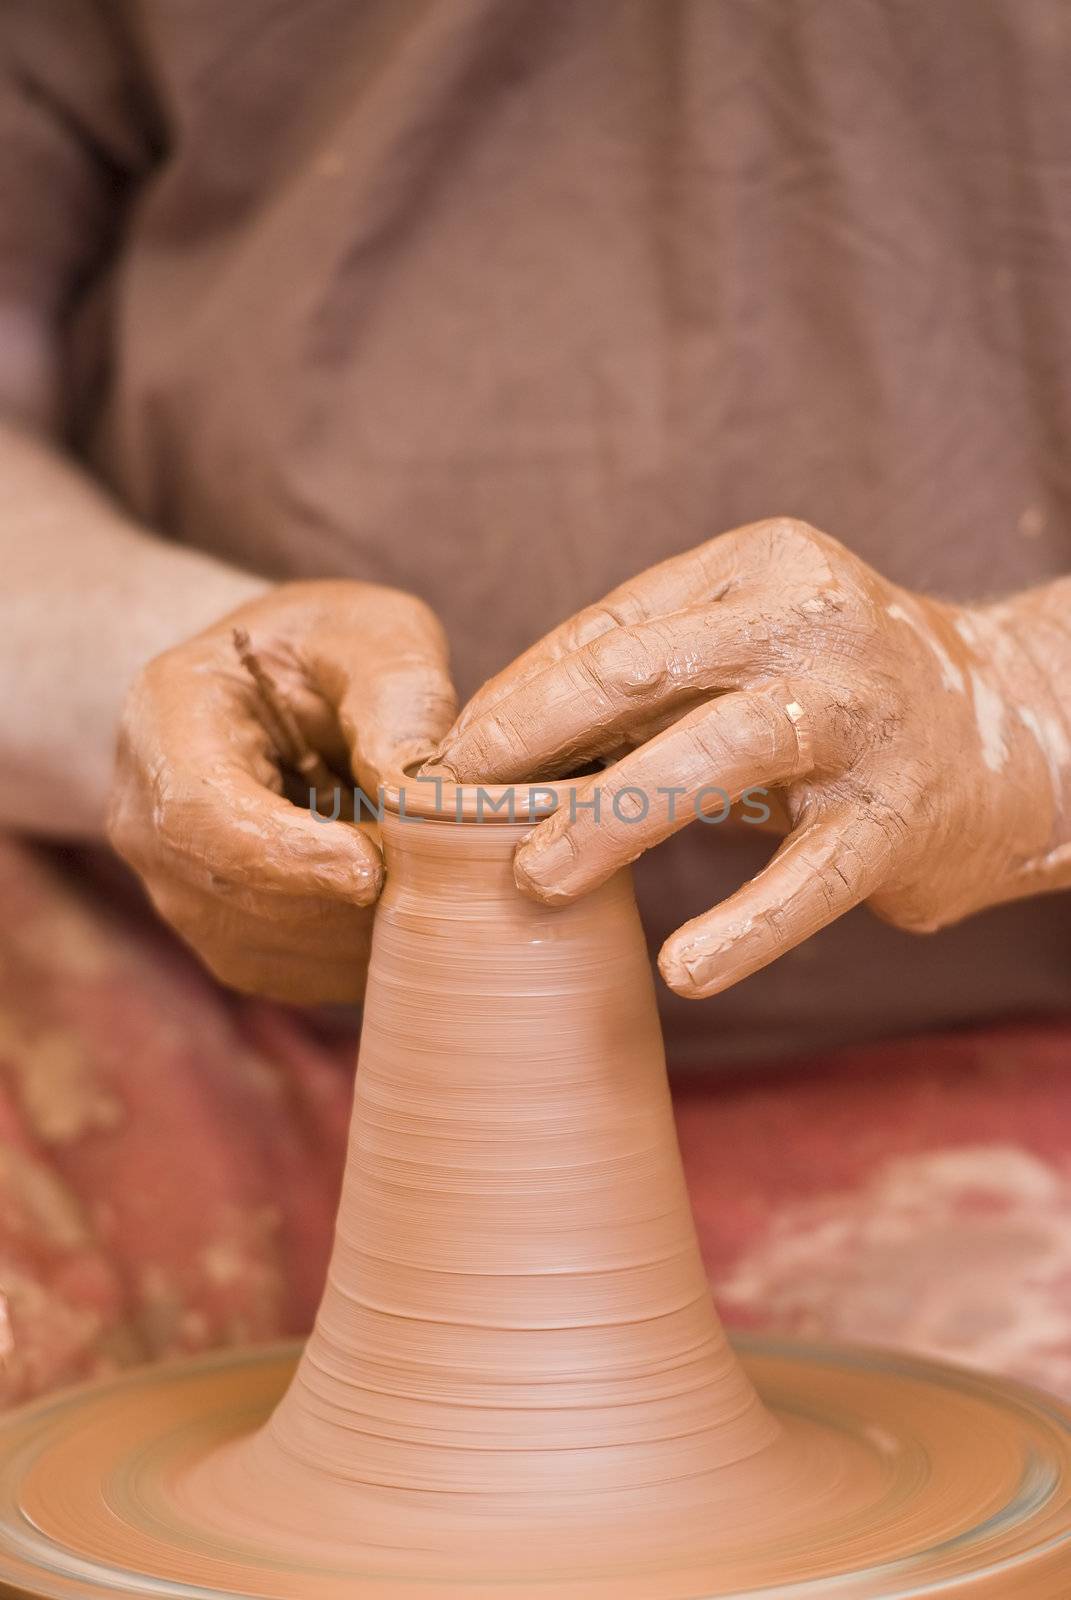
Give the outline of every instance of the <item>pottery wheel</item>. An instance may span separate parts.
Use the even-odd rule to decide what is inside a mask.
[[[785,1523],[774,1495],[768,1504],[761,1548],[741,1549],[730,1499],[720,1526],[712,1526],[706,1574],[606,1572],[534,1583],[521,1572],[480,1584],[436,1579],[420,1559],[319,1564],[284,1548],[248,1547],[196,1524],[181,1488],[194,1466],[265,1421],[291,1377],[296,1352],[290,1347],[202,1358],[138,1372],[24,1407],[0,1425],[0,1578],[18,1593],[58,1600],[107,1595],[263,1597],[267,1600],[336,1600],[340,1597],[578,1596],[590,1600],[636,1594],[673,1599],[764,1595],[769,1600],[906,1600],[910,1596],[991,1596],[1062,1600],[1071,1575],[1071,1407],[1012,1383],[888,1353],[741,1340],[743,1364],[817,1487],[810,1514]],[[840,1459],[868,1489],[850,1518],[838,1513],[838,1496],[819,1493],[827,1463]]]

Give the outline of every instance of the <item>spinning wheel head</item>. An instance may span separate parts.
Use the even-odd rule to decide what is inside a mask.
[[[748,1341],[740,1345],[744,1366],[782,1428],[761,1460],[727,1472],[724,1497],[698,1547],[662,1564],[659,1529],[651,1528],[652,1561],[618,1568],[584,1557],[584,1539],[554,1549],[506,1529],[499,1571],[474,1575],[472,1525],[466,1539],[451,1539],[448,1516],[410,1545],[390,1540],[362,1505],[359,1486],[325,1487],[318,1528],[274,1517],[257,1539],[228,1509],[227,1490],[236,1453],[268,1416],[291,1378],[295,1352],[286,1348],[222,1355],[142,1371],[23,1408],[0,1426],[0,1579],[22,1594],[61,1600],[134,1595],[209,1600],[240,1595],[270,1600],[470,1600],[481,1593],[527,1600],[728,1600],[860,1600],[963,1599],[1065,1600],[1071,1572],[1071,1409],[1017,1385],[885,1353]],[[339,1517],[347,1495],[358,1514]]]

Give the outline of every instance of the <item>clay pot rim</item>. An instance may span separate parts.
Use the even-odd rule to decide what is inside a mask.
[[[504,826],[533,823],[551,814],[564,801],[597,774],[598,769],[569,777],[502,784],[458,784],[441,775],[420,775],[421,761],[408,764],[398,782],[385,784],[381,792],[384,812],[392,816],[455,823],[471,822]]]

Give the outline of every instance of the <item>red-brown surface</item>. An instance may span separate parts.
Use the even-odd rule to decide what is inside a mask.
[[[353,1036],[328,1039],[292,1011],[226,997],[151,922],[106,909],[103,889],[29,847],[2,841],[0,854],[0,1338],[0,1394],[7,1403],[126,1363],[307,1329],[321,1285],[346,1135]],[[794,1064],[732,1083],[677,1084],[678,1125],[701,1245],[727,1323],[892,1343],[985,1364],[1071,1393],[1071,1022],[895,1042]]]
[[[728,1324],[890,1344],[1011,1374],[1071,1394],[1071,1023],[1048,1023],[897,1041],[797,1063],[777,1075],[717,1086],[677,1085],[678,1128],[699,1236],[720,1308]]]

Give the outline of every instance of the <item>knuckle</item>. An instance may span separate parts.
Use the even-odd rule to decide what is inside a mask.
[[[912,819],[910,807],[887,793],[873,798],[868,810],[868,818],[887,852],[893,856],[909,843],[911,837]]]
[[[789,516],[779,516],[770,519],[762,525],[764,532],[772,544],[804,551],[816,548],[821,542],[822,536],[816,528],[801,519]]]
[[[220,893],[229,888],[254,888],[262,882],[271,845],[269,830],[260,827],[259,836],[247,829],[254,820],[248,809],[236,805],[233,811],[223,803],[223,796],[208,790],[200,797],[184,787],[164,786],[155,795],[150,832],[155,842],[155,853],[165,867],[187,881]]]
[[[801,540],[808,540],[814,536],[816,531],[812,525],[801,519],[791,516],[781,516],[771,519],[771,528],[782,537]]]
[[[784,907],[770,906],[763,909],[759,914],[758,920],[761,924],[768,947],[778,954],[785,952],[794,941],[794,932],[788,911]]]
[[[448,675],[430,667],[423,679],[414,685],[411,696],[400,717],[394,736],[400,743],[407,738],[426,742],[431,733],[442,734],[450,727],[457,713],[457,696]]]
[[[735,743],[723,717],[710,712],[696,720],[688,731],[688,739],[701,764],[708,769],[715,769],[721,764],[729,744]]]
[[[507,709],[495,708],[469,729],[466,737],[465,752],[470,766],[479,769],[513,753],[520,742],[518,729]]]
[[[590,645],[619,624],[620,620],[606,604],[602,603],[584,609],[577,613],[565,630],[564,643],[567,649],[578,650]]]
[[[496,707],[483,713],[460,733],[456,742],[443,756],[443,764],[458,782],[494,781],[504,766],[512,761],[525,747],[521,732],[508,712]]]
[[[612,819],[626,826],[630,826],[644,822],[650,811],[650,796],[645,788],[635,783],[622,782],[609,788],[610,807]]]
[[[796,741],[792,723],[784,705],[763,695],[740,694],[727,697],[719,707],[717,701],[714,708],[698,725],[713,754],[723,754],[730,748],[741,756],[756,760],[775,754],[789,747],[795,749]]]
[[[833,856],[826,863],[817,880],[826,904],[827,914],[836,914],[841,908],[845,899],[855,899],[861,890],[862,876],[860,865],[851,856],[841,857]]]
[[[389,586],[378,586],[372,591],[365,584],[355,584],[353,588],[353,603],[356,610],[365,615],[371,602],[378,614],[404,618],[407,624],[415,630],[425,648],[430,646],[434,654],[446,655],[447,643],[445,631],[437,614],[425,600],[409,591]],[[332,614],[336,613],[338,608],[337,596],[333,594],[326,598]]]
[[[733,550],[743,536],[754,531],[754,525],[741,525],[743,526],[723,530],[706,538],[696,547],[695,554],[702,559],[716,557],[720,554]]]
[[[152,830],[163,853],[175,857],[185,857],[190,854],[191,841],[203,832],[196,824],[196,807],[190,798],[180,793],[166,791],[158,796],[152,818]]]
[[[609,695],[630,697],[654,692],[663,686],[668,676],[668,665],[653,654],[648,644],[629,629],[615,628],[590,644],[584,654],[586,669],[598,688]]]
[[[574,649],[579,649],[616,630],[625,628],[642,619],[642,604],[627,588],[623,588],[610,597],[577,613],[573,621],[569,642]]]

